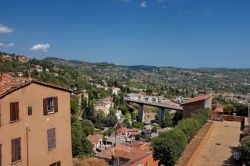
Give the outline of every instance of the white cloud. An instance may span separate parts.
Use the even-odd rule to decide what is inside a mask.
[[[47,52],[49,47],[51,46],[47,43],[45,44],[38,44],[34,45],[29,49],[32,51],[40,51]]]
[[[144,1],[139,5],[143,8],[147,8],[148,7],[146,1]]]
[[[13,29],[1,24],[0,25],[0,33],[8,33],[13,32]]]
[[[14,43],[4,42],[0,42],[0,48],[8,48],[14,46]]]

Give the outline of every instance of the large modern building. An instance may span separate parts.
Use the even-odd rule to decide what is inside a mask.
[[[72,166],[71,132],[70,113],[70,91],[66,89],[53,85],[29,79],[17,78],[12,77],[9,75],[5,74],[0,76],[0,166]]]
[[[212,94],[210,94],[208,95],[198,96],[190,99],[182,103],[181,105],[183,108],[183,117],[185,118],[189,117],[196,111],[201,109],[205,109],[211,111],[212,109]]]

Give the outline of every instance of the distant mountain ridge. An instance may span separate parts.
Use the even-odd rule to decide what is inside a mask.
[[[14,73],[26,71],[26,73],[31,66],[34,72],[37,66],[42,66],[43,69],[48,69],[48,73],[44,72],[40,73],[35,72],[32,74],[39,79],[43,80],[47,79],[59,84],[62,82],[67,86],[72,84],[70,79],[85,79],[90,80],[95,83],[102,83],[103,81],[110,82],[118,82],[121,84],[125,84],[134,89],[152,89],[157,92],[167,94],[178,94],[182,95],[200,93],[206,93],[211,91],[218,92],[230,92],[242,94],[250,93],[250,69],[211,68],[198,68],[194,69],[188,68],[166,67],[162,67],[142,65],[127,66],[123,65],[117,65],[105,62],[95,63],[88,62],[77,60],[69,60],[53,57],[49,57],[42,60],[32,59],[27,63],[16,63],[14,57],[14,61],[0,61],[0,72],[10,72]],[[0,53],[0,60],[7,54],[5,53]],[[19,55],[9,54],[9,56],[17,57]]]

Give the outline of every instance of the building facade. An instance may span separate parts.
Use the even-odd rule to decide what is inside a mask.
[[[1,78],[0,97],[0,157],[0,166],[72,166],[71,134],[70,103],[70,91],[56,86],[32,80],[18,80],[15,78],[8,77],[8,80],[3,80],[6,78]]]
[[[191,117],[192,113],[193,113],[198,110],[205,109],[209,111],[212,111],[212,94],[208,95],[200,96],[198,96],[190,99],[181,104],[181,105],[183,108],[183,117],[186,118]]]

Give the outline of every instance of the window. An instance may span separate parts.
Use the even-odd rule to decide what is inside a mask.
[[[57,162],[56,162],[52,164],[49,165],[51,166],[61,166],[61,162],[59,161]]]
[[[12,139],[11,142],[11,147],[12,159],[12,163],[13,163],[17,162],[21,160],[21,138],[15,138],[17,139]]]
[[[15,122],[19,120],[19,103],[17,102],[12,102],[14,103],[10,103],[10,122]]]
[[[32,107],[30,105],[28,108],[28,115],[32,115]]]
[[[43,99],[43,107],[44,115],[48,115],[49,113],[53,113],[58,112],[58,101],[57,97],[49,97],[51,98],[47,98]]]
[[[0,166],[2,166],[2,145],[0,143]]]
[[[56,135],[55,131],[56,133],[55,128],[51,128],[53,129],[49,129],[47,130],[48,142],[48,150],[52,150],[52,149],[56,148]]]

